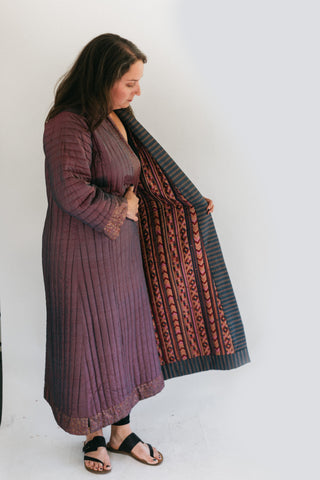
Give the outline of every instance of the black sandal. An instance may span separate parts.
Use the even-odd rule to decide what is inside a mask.
[[[160,458],[154,457],[153,447],[149,444],[145,444],[149,447],[150,456],[159,462],[155,463],[150,463],[145,460],[141,459],[132,453],[132,449],[140,442],[145,443],[134,433],[130,433],[121,444],[118,449],[111,447],[110,442],[107,445],[107,450],[114,453],[118,453],[130,456],[142,463],[152,466],[160,465],[163,460],[163,456],[159,451]]]
[[[82,449],[84,453],[90,452],[97,451],[99,447],[103,447],[107,448],[106,441],[105,443],[105,438],[102,436],[95,436],[93,439],[84,444],[83,449]],[[110,472],[112,470],[95,470],[86,466],[85,462],[84,465],[85,467],[89,472],[97,474],[105,474]],[[105,466],[105,464],[103,461],[96,458],[85,455],[84,457],[84,461],[88,460],[89,461],[98,462]]]

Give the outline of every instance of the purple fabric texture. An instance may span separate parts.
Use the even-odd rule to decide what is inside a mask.
[[[157,351],[149,300],[142,263],[138,223],[126,218],[127,202],[123,195],[130,184],[137,187],[140,173],[139,160],[110,120],[105,120],[91,135],[83,117],[72,112],[62,112],[46,123],[44,136],[45,164],[48,206],[43,235],[43,267],[47,307],[47,337],[45,387],[45,397],[52,409],[57,423],[67,432],[80,435],[95,431],[126,416],[138,401],[156,394],[162,390],[164,383]]]

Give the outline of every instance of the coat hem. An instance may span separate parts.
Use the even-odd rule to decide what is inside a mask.
[[[161,367],[164,378],[166,380],[180,376],[191,374],[213,369],[216,370],[227,370],[239,367],[250,362],[249,354],[247,348],[246,348],[229,355],[203,356],[175,362],[170,364],[162,365]]]
[[[148,398],[157,394],[164,388],[164,380],[162,374],[161,374],[150,382],[137,386],[120,404],[115,405],[89,417],[76,417],[68,415],[57,407],[51,401],[49,393],[46,390],[44,397],[52,408],[53,414],[56,421],[59,426],[68,433],[75,435],[87,435],[101,429],[118,421],[128,415],[133,407],[141,400]]]

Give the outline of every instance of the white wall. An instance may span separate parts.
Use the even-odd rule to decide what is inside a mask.
[[[218,459],[224,449],[229,452],[230,463],[223,461],[217,470],[221,479],[281,478],[282,468],[292,479],[313,470],[312,455],[316,456],[314,427],[317,420],[317,355],[319,335],[319,199],[319,14],[317,1],[207,0],[54,0],[3,0],[1,11],[1,187],[1,279],[0,290],[4,371],[4,409],[0,440],[4,445],[11,432],[30,432],[30,437],[51,435],[56,429],[50,411],[42,399],[45,337],[45,305],[41,266],[41,235],[46,206],[43,166],[42,140],[43,122],[52,100],[54,84],[71,64],[79,51],[92,37],[105,32],[119,33],[135,42],[149,57],[142,84],[143,94],[134,104],[137,117],[162,144],[205,195],[213,198],[215,204],[214,219],[245,325],[252,362],[249,366],[230,372],[207,373],[168,382],[159,404],[157,398],[136,408],[139,413],[145,407],[148,420],[153,416],[149,405],[157,405],[164,423],[169,412],[179,417],[179,409],[203,422],[206,434],[217,443],[212,446]],[[182,391],[188,399],[179,404]]]

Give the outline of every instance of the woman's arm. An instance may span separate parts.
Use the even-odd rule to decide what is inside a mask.
[[[46,124],[44,136],[44,148],[46,156],[46,167],[50,185],[55,202],[66,212],[82,221],[112,239],[116,239],[120,232],[120,228],[126,217],[128,209],[128,201],[126,197],[119,196],[106,193],[91,183],[91,175],[92,149],[91,134],[83,117],[69,112],[62,112],[52,119]]]

